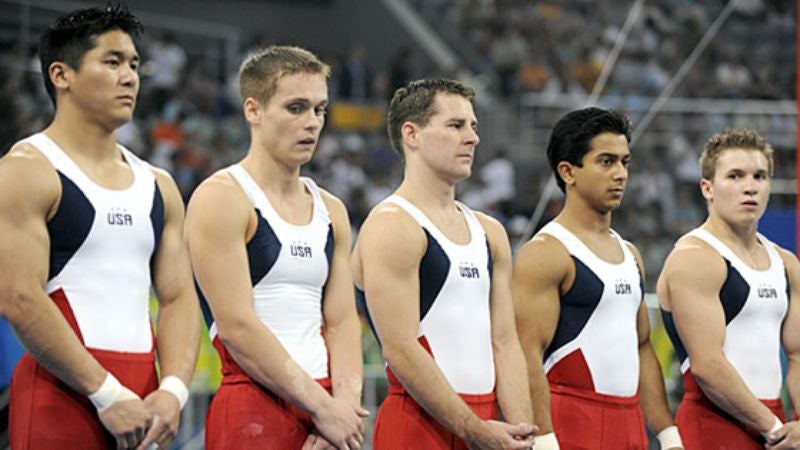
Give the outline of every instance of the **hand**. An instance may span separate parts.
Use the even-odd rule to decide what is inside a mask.
[[[331,444],[324,438],[320,436],[315,432],[311,432],[308,436],[301,449],[302,450],[336,450],[336,447]]]
[[[467,442],[469,448],[476,450],[529,450],[534,444],[534,436],[538,428],[534,425],[522,423],[513,425],[503,422],[492,420],[482,421],[481,427],[475,433],[468,437]]]
[[[97,411],[102,425],[115,437],[118,449],[133,449],[144,439],[146,431],[150,427],[152,419],[152,415],[146,408],[142,400],[137,397],[130,399],[117,401],[107,408],[102,411]]]
[[[338,449],[351,450],[356,450],[360,449],[364,439],[361,429],[362,424],[361,418],[369,415],[368,411],[359,406],[351,405],[348,401],[330,397],[324,407],[312,414],[312,419],[319,434]]]
[[[771,443],[769,443],[764,447],[768,450],[796,450],[800,449],[800,424],[796,421],[786,423],[779,429],[771,435]]]
[[[168,449],[177,435],[180,421],[180,406],[179,401],[175,395],[165,390],[155,390],[148,395],[144,400],[145,407],[153,416],[153,421],[143,441],[137,448],[137,450],[149,450],[152,444],[157,444],[157,448],[164,449]]]

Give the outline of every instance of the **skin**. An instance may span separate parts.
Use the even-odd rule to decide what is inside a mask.
[[[26,349],[42,364],[68,385],[84,395],[95,392],[108,374],[85,349],[44,291],[49,263],[49,238],[46,225],[58,209],[61,198],[61,186],[57,174],[46,158],[29,144],[18,144],[0,162],[0,210],[11,212],[0,216],[0,241],[2,272],[0,276],[0,312],[11,324]],[[48,73],[57,91],[57,106],[55,120],[44,133],[57,143],[92,181],[109,189],[126,189],[133,181],[133,173],[116,146],[115,130],[131,119],[139,86],[137,69],[139,58],[130,36],[120,31],[111,31],[96,37],[96,47],[86,53],[78,70],[58,61],[51,65]],[[198,349],[200,328],[198,310],[181,229],[183,206],[174,183],[168,175],[154,169],[165,202],[165,221],[163,238],[155,259],[154,280],[161,307],[157,347],[163,375],[176,375],[188,384],[193,372]],[[168,446],[178,429],[179,411],[177,399],[164,391],[155,391],[143,400],[137,399],[117,402],[99,414],[101,422],[115,438],[119,448],[143,448],[154,441]],[[157,415],[156,425],[150,426]]]
[[[227,172],[218,172],[201,184],[190,201],[186,227],[192,261],[198,281],[212,309],[220,338],[242,368],[258,382],[311,415],[316,428],[302,448],[360,448],[363,438],[361,419],[369,413],[360,406],[362,371],[359,325],[349,269],[350,227],[345,207],[338,199],[323,190],[322,195],[333,225],[335,246],[328,280],[322,295],[324,334],[330,357],[330,371],[333,387],[332,396],[300,368],[269,329],[256,316],[253,305],[246,246],[256,231],[257,217],[252,204],[237,183]],[[241,164],[256,181],[280,216],[289,223],[301,226],[311,221],[313,210],[313,197],[299,178],[301,165],[310,161],[323,125],[328,98],[325,78],[322,74],[300,73],[284,75],[279,81],[275,94],[263,104],[250,97],[244,102],[245,116],[251,127],[251,147]]]
[[[513,320],[513,313],[508,284],[511,265],[510,248],[504,231],[498,222],[478,212],[478,216],[489,240],[494,260],[494,275],[490,300],[493,348],[496,368],[498,402],[508,423],[481,420],[454,391],[433,359],[417,341],[420,314],[418,302],[399,300],[419,298],[419,265],[428,242],[419,224],[401,208],[388,204],[375,208],[362,226],[353,255],[353,271],[356,284],[365,292],[370,313],[382,346],[383,356],[408,393],[432,416],[472,448],[491,449],[530,448],[534,431],[530,406],[527,400],[526,371]],[[455,203],[455,184],[470,175],[474,152],[479,140],[476,130],[477,122],[470,102],[461,96],[439,93],[435,99],[435,112],[425,127],[408,121],[401,126],[406,166],[404,179],[396,194],[408,200],[423,211],[446,236],[457,244],[467,244],[471,239],[466,220]]]
[[[560,298],[572,287],[576,274],[575,264],[565,247],[554,237],[545,234],[535,237],[521,248],[515,260],[512,287],[517,325],[529,368],[531,400],[542,435],[553,431],[550,404],[549,384],[543,368],[543,355],[554,336],[560,312]],[[627,181],[630,152],[625,136],[611,133],[602,133],[590,140],[590,150],[582,159],[582,167],[563,161],[557,165],[558,173],[565,182],[567,195],[564,210],[554,219],[573,233],[600,258],[611,263],[620,264],[624,259],[623,251],[610,231],[612,211],[620,206]],[[640,378],[640,402],[648,427],[659,432],[673,424],[667,405],[661,371],[649,339],[650,330],[646,307],[643,302],[637,314],[637,331],[639,338]],[[630,243],[626,243],[634,255],[640,270],[644,267],[638,250]]]
[[[722,351],[725,335],[725,317],[718,295],[727,275],[726,265],[719,253],[703,241],[692,237],[683,237],[667,259],[658,284],[658,292],[662,308],[672,312],[679,335],[686,348],[692,363],[692,373],[703,391],[715,404],[746,425],[763,433],[771,429],[776,421],[773,414],[754,396]],[[710,232],[728,246],[746,264],[758,270],[766,270],[771,265],[766,250],[756,234],[759,220],[766,209],[770,190],[769,166],[766,156],[757,151],[749,149],[727,149],[717,159],[713,180],[701,180],[701,192],[707,200],[709,215],[702,228]],[[797,405],[800,400],[800,375],[797,370],[800,359],[800,312],[799,299],[800,271],[797,258],[789,252],[779,248],[791,286],[789,307],[781,332],[781,340],[788,357],[789,365],[786,381],[793,405]],[[775,444],[765,448],[778,450],[800,448],[800,425],[795,421],[784,424],[769,440]]]

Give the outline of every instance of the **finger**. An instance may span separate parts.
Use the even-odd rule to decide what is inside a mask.
[[[358,407],[356,411],[359,416],[362,417],[368,417],[370,414],[370,412],[362,407]]]
[[[140,445],[137,449],[147,450],[152,444],[156,443],[158,439],[163,432],[164,428],[161,424],[160,416],[154,415],[150,428],[147,432],[143,437]]]
[[[316,446],[316,435],[312,433],[310,433],[307,437],[303,444],[301,448],[301,450],[313,450]]]

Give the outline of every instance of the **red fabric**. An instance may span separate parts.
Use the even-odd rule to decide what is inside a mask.
[[[591,391],[595,390],[592,376],[587,364],[584,356],[581,350],[577,349],[558,361],[547,373],[547,377],[550,384],[570,386]]]
[[[686,450],[763,450],[765,442],[760,433],[748,427],[718,407],[704,395],[689,369],[683,376],[685,393],[676,415],[676,421]],[[761,400],[781,421],[785,421],[785,415],[781,399],[762,400]]]
[[[399,386],[390,386],[388,395],[382,404],[377,415],[373,437],[373,450],[467,450],[467,444],[448,430],[429,414],[409,395]],[[474,395],[460,394],[462,398],[479,418],[486,420],[497,419],[497,409],[494,393],[482,395]]]
[[[26,353],[18,364],[11,381],[10,396],[9,433],[11,449],[17,450],[64,449],[103,450],[116,447],[115,441],[100,422],[95,408],[88,399],[63,383],[37,362],[31,355]],[[91,354],[124,385],[143,398],[158,387],[154,353],[121,353],[89,349]]]
[[[561,450],[647,450],[649,445],[642,413],[639,407],[639,396],[625,397],[612,396],[561,385],[551,385],[551,415],[555,431]]]
[[[291,402],[287,401],[255,382],[233,359],[219,339],[215,338],[213,343],[221,358],[223,367],[223,378],[220,388],[214,396],[206,417],[205,446],[207,450],[238,449],[289,450],[300,449],[314,427],[311,417]],[[331,380],[327,378],[316,381],[331,393]]]

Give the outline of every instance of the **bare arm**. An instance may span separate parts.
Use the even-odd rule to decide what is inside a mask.
[[[348,439],[360,437],[360,421],[357,410],[343,401],[336,401],[294,361],[272,332],[259,320],[254,310],[251,284],[246,249],[249,229],[253,235],[255,228],[255,214],[252,206],[238,186],[226,173],[220,172],[202,184],[195,192],[189,204],[186,229],[191,259],[198,282],[212,310],[220,339],[239,365],[260,384],[309,413],[320,431],[329,441],[340,447],[344,447]]]
[[[323,193],[332,219],[335,245],[328,279],[323,296],[323,312],[325,327],[324,335],[329,354],[331,375],[334,397],[344,398],[354,405],[360,406],[363,378],[363,364],[360,338],[361,334],[360,323],[356,312],[352,276],[350,269],[351,231],[347,212],[342,202],[327,193]]]
[[[514,303],[516,322],[530,377],[530,393],[534,416],[541,434],[553,433],[552,419],[550,412],[550,395],[549,384],[543,368],[543,355],[554,337],[560,312],[560,290],[562,284],[568,276],[570,262],[568,253],[554,238],[544,236],[535,238],[524,245],[517,255],[514,267],[512,281],[512,295]]]
[[[531,407],[527,368],[517,332],[510,286],[512,265],[511,251],[506,233],[499,222],[484,215],[478,214],[483,226],[486,231],[492,252],[493,266],[491,292],[491,316],[492,341],[495,364],[497,399],[506,421],[515,424],[520,423],[533,424],[533,412]]]
[[[186,242],[183,235],[184,217],[184,205],[174,181],[164,171],[156,170],[157,181],[164,204],[164,224],[161,238],[154,261],[154,286],[159,302],[159,310],[156,331],[156,344],[162,382],[169,377],[177,377],[182,383],[179,390],[188,389],[195,367],[198,354],[201,328],[199,305],[194,286]],[[168,447],[177,434],[180,416],[180,405],[175,400],[186,400],[161,389],[149,394],[145,401],[149,409],[160,418],[141,445],[144,449],[154,441],[162,448]],[[187,390],[176,395],[189,394]],[[170,384],[161,384],[169,389]]]
[[[667,402],[662,371],[650,341],[650,324],[646,305],[643,301],[637,314],[637,328],[639,343],[640,377],[639,381],[640,403],[646,422],[652,431],[657,434],[674,424]],[[640,254],[634,246],[627,243],[634,255],[641,273],[643,285],[645,278],[644,265]]]
[[[56,173],[42,155],[32,148],[22,145],[14,149],[0,161],[0,314],[8,320],[18,338],[35,359],[67,385],[84,395],[96,393],[107,378],[108,372],[88,353],[44,289],[47,276],[50,243],[46,223],[60,199],[60,186]],[[125,389],[126,395],[100,412],[101,421],[120,443],[141,441],[150,418],[141,401],[131,392]]]
[[[775,423],[774,415],[756,398],[724,355],[722,349],[725,337],[725,322],[724,313],[719,297],[719,292],[726,275],[726,268],[723,260],[717,253],[704,245],[696,244],[684,244],[675,249],[666,261],[660,282],[659,295],[668,297],[676,327],[689,355],[693,375],[705,394],[718,406],[748,426],[760,432],[765,432],[771,429]]]

